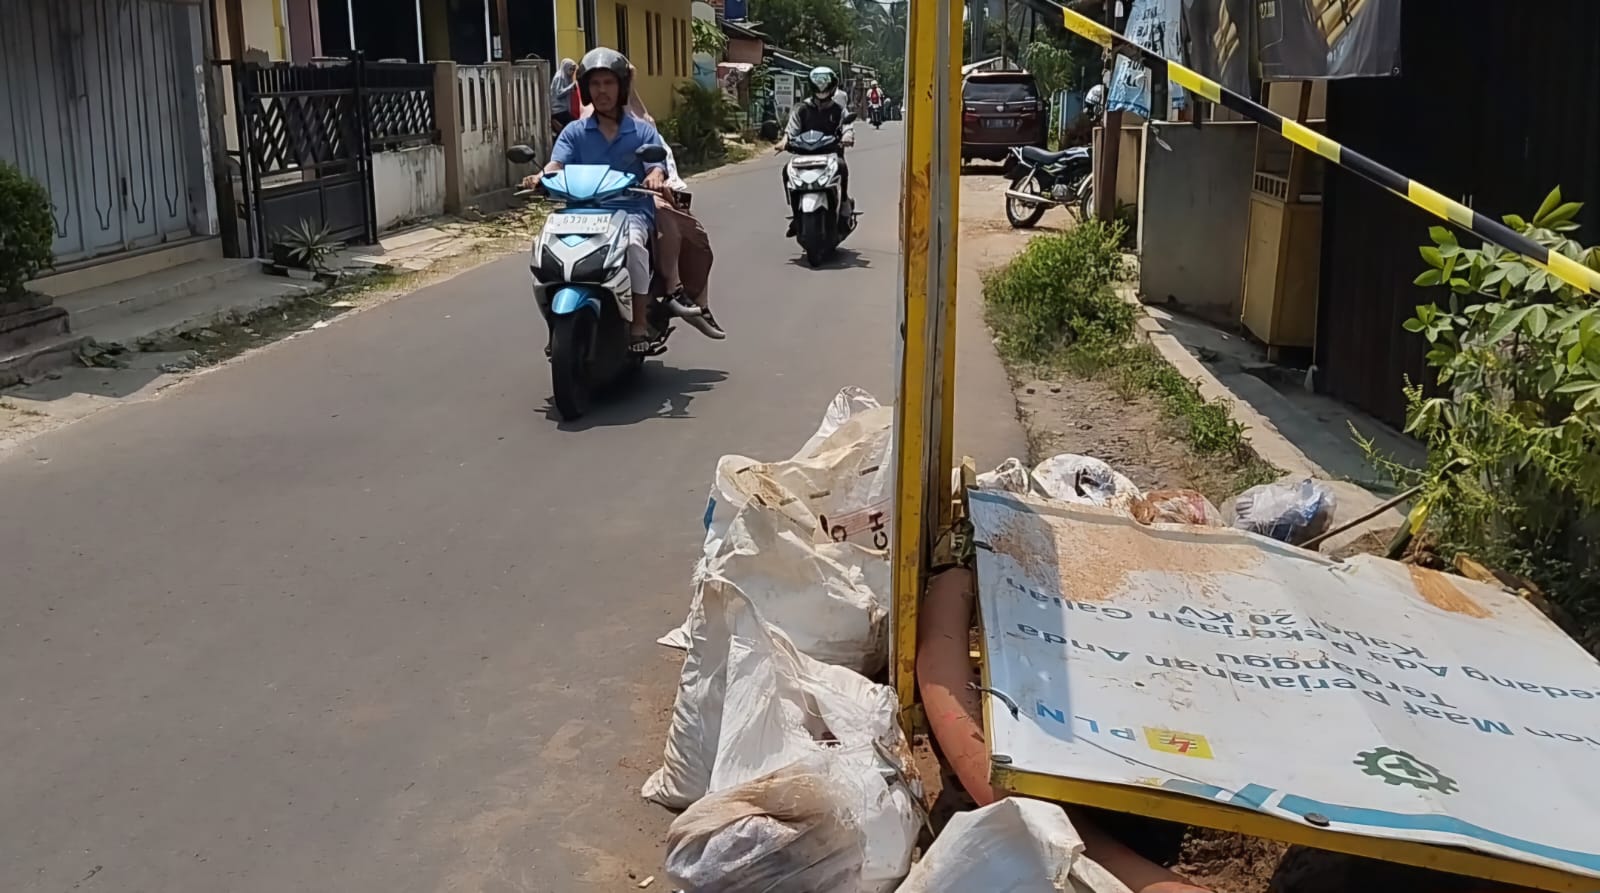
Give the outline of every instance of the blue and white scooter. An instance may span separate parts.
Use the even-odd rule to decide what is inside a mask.
[[[625,264],[627,240],[627,211],[617,206],[619,197],[642,191],[634,175],[603,165],[566,165],[562,170],[541,176],[541,191],[565,207],[550,214],[533,245],[530,262],[535,300],[549,328],[548,356],[552,369],[553,401],[562,421],[572,421],[587,413],[593,392],[641,370],[647,355],[627,351],[635,288]],[[648,323],[657,340],[651,356],[663,354],[673,318],[663,295],[655,294],[650,305]],[[535,164],[538,156],[530,147],[512,146],[505,157],[516,164]],[[662,146],[641,146],[638,157],[646,163],[663,163],[668,155]],[[641,291],[660,291],[647,285]]]

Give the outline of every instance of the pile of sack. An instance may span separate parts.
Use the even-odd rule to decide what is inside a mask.
[[[732,454],[719,459],[703,521],[706,531],[688,617],[658,641],[685,654],[662,765],[643,785],[642,796],[681,813],[669,830],[666,872],[685,893],[891,893],[932,893],[990,889],[1119,893],[1127,889],[1082,855],[1083,843],[1059,806],[1013,797],[954,819],[913,871],[912,855],[923,821],[920,786],[898,720],[894,690],[870,680],[887,666],[889,638],[893,412],[854,387],[836,395],[811,439],[793,457],[770,463]],[[1148,523],[1226,525],[1275,533],[1311,529],[1317,517],[1289,517],[1279,490],[1242,493],[1229,520],[1197,492],[1176,490],[1144,493],[1108,465],[1089,457],[1062,454],[1028,470],[1015,459],[978,478],[979,486],[1109,507]]]

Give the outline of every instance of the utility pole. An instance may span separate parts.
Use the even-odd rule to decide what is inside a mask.
[[[1009,69],[1008,60],[1008,43],[1010,19],[1010,0],[1002,0],[1002,29],[1000,39],[1000,48],[1001,70]]]

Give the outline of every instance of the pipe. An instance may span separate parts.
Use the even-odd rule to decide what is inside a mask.
[[[1051,199],[1046,199],[1036,195],[1031,195],[1011,189],[1006,189],[1004,194],[1007,198],[1020,201],[1034,205],[1054,206],[1058,203]]]
[[[975,601],[973,573],[966,568],[955,568],[932,578],[919,613],[916,676],[930,730],[964,788],[981,808],[1007,795],[989,783],[990,760],[981,724],[981,693],[968,687],[973,678],[968,639]],[[1076,811],[1068,808],[1068,816],[1086,844],[1085,854],[1136,893],[1212,893],[1206,888],[1195,886],[1180,876],[1144,858],[1098,828]]]

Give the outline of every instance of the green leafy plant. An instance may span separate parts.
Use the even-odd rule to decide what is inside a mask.
[[[716,23],[698,18],[691,18],[692,46],[694,54],[707,54],[715,58],[720,58],[727,43],[727,36]]]
[[[1044,360],[1057,350],[1087,337],[1121,341],[1131,333],[1138,310],[1117,296],[1112,288],[1127,272],[1118,246],[1123,236],[1122,227],[1089,220],[1065,233],[1038,236],[1011,262],[988,275],[984,293],[1006,350],[1024,361]]]
[[[830,53],[850,43],[856,35],[855,17],[851,8],[840,0],[752,0],[749,6],[749,19],[761,23],[761,29],[770,39],[772,45],[809,56]]]
[[[1447,297],[1420,306],[1403,327],[1428,341],[1426,361],[1436,374],[1437,392],[1407,383],[1408,431],[1427,444],[1427,469],[1413,478],[1424,486],[1418,502],[1440,542],[1543,585],[1594,634],[1590,646],[1600,645],[1600,577],[1592,544],[1600,501],[1600,311],[1591,298],[1521,256],[1492,245],[1462,246],[1453,231],[1437,225],[1420,251],[1427,268],[1416,280],[1417,285],[1449,291]],[[1551,192],[1531,218],[1507,215],[1505,224],[1554,252],[1600,271],[1600,248],[1586,248],[1573,239],[1581,204],[1563,201],[1559,188]]]
[[[23,292],[25,284],[53,263],[52,249],[55,233],[49,195],[41,185],[7,162],[0,160],[0,298],[16,296]]]
[[[331,238],[326,224],[314,224],[308,219],[303,219],[295,226],[281,230],[274,250],[279,250],[284,261],[297,268],[320,272],[326,270],[326,260],[339,248],[341,243]]]
[[[705,87],[693,82],[684,82],[677,87],[678,98],[672,116],[663,123],[664,137],[676,146],[682,146],[681,161],[691,165],[698,165],[724,156],[726,151],[722,133],[732,125],[733,110],[721,89],[715,86]]]

